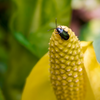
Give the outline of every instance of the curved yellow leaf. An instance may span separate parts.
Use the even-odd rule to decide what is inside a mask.
[[[87,71],[86,70],[86,66],[90,66],[88,64],[88,62],[85,58],[85,56],[88,60],[89,59],[89,57],[86,53],[86,52],[92,44],[92,41],[87,42],[81,41],[82,51],[84,52],[84,63],[86,74],[86,84],[87,82],[86,86],[87,84],[86,89],[86,96],[85,100],[96,100],[94,95],[93,92],[90,82]],[[92,58],[90,58],[90,59],[94,59]]]
[[[100,65],[97,60],[96,57],[94,49],[92,43],[85,52],[84,57],[84,63],[87,75],[88,75],[88,78],[90,82],[92,89],[93,92],[95,97],[95,100],[100,100]]]
[[[26,83],[22,96],[22,100],[56,100],[56,98],[53,91],[52,87],[50,83],[49,76],[49,70],[48,72],[49,66],[49,58],[48,54],[47,54],[43,56],[40,60],[34,67],[32,71],[28,77],[26,81]],[[82,48],[84,52],[84,63],[87,75],[86,77],[87,81],[86,97],[85,100],[96,100],[100,100],[100,91],[99,93],[100,89],[100,83],[99,79],[100,75],[99,73],[100,71],[100,66],[96,59],[95,53],[91,42],[81,42],[81,46],[84,48]],[[95,99],[94,98],[95,96]]]
[[[23,100],[56,100],[56,98],[53,92],[53,90],[50,83],[49,74],[49,58],[48,54],[47,54],[43,56],[40,60],[34,67],[32,71],[28,77],[26,81],[26,84],[23,92],[22,99]]]
[[[81,44],[80,44],[82,48],[83,54],[89,46],[94,42],[91,41],[87,42],[81,41]]]

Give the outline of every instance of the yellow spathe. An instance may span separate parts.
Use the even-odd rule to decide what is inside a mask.
[[[26,84],[23,92],[22,99],[23,100],[56,100],[56,98],[53,92],[53,90],[51,86],[49,76],[50,76],[49,73],[49,58],[48,54],[47,54],[43,56],[40,60],[34,67],[32,71],[28,77],[26,81]]]
[[[62,37],[58,34],[56,34],[57,32],[57,30],[55,29],[50,39],[49,54],[49,58],[47,54],[38,62],[27,79],[24,91],[22,96],[22,100],[99,100],[99,82],[96,86],[96,83],[99,79],[99,64],[96,59],[95,53],[92,44],[92,42],[80,42],[73,32],[72,33],[71,29],[65,26],[57,26],[60,27],[65,30],[64,31],[68,32],[69,37],[67,41],[63,39],[60,38]],[[67,33],[64,35],[62,32],[63,36],[65,36]],[[50,73],[48,70],[50,67]],[[50,62],[50,66],[49,68],[49,64]],[[56,98],[55,96],[56,94]]]
[[[93,93],[95,98],[95,100],[100,100],[100,65],[97,60],[96,57],[94,49],[92,44],[89,46],[88,47],[85,53],[84,58],[84,63],[87,75],[90,82],[90,84],[92,88]]]
[[[40,60],[34,67],[27,79],[26,82],[24,90],[22,95],[22,99],[20,100],[56,100],[56,98],[53,91],[50,81],[49,64],[49,58],[48,54],[47,54],[43,56]],[[81,44],[84,48],[84,63],[87,75],[87,88],[86,99],[84,100],[100,100],[100,80],[99,82],[100,78],[100,64],[97,62],[96,57],[93,46],[92,47],[92,43],[86,42],[81,42]]]
[[[49,58],[47,54],[43,57],[41,59],[36,65],[27,79],[26,83],[22,97],[22,100],[99,100],[99,82],[97,86],[96,83],[99,78],[99,64],[96,59],[94,50],[92,44],[92,42],[80,42],[73,32],[72,33],[71,29],[65,26],[57,26],[60,27],[65,30],[64,31],[68,32],[69,37],[67,41],[63,39],[60,38],[62,37],[58,34],[55,33],[59,32],[55,29],[50,39],[49,54]],[[67,33],[65,34],[62,33],[64,37]],[[49,64],[50,62],[50,66],[49,68]],[[50,73],[49,71],[48,69],[50,69]],[[94,74],[95,72],[95,76]]]

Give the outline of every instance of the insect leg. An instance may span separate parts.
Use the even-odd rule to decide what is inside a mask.
[[[60,33],[56,33],[54,34],[58,34]]]
[[[61,27],[60,25],[61,29],[63,28]]]
[[[55,18],[55,19],[56,29],[57,27],[57,18]]]
[[[61,39],[62,40],[63,40],[62,36]]]

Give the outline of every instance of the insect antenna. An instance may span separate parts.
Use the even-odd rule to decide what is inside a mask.
[[[50,31],[54,29],[55,29],[57,28],[54,28],[47,30]]]
[[[57,18],[55,18],[55,19],[56,29],[57,27]]]
[[[49,29],[48,31],[50,31],[57,28],[57,18],[55,18],[55,20],[56,28]]]

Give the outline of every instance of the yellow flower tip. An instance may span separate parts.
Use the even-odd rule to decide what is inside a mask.
[[[81,41],[81,45],[83,53],[84,53],[89,46],[92,45],[93,41],[85,42],[86,41]]]
[[[68,40],[63,39],[58,33],[57,35],[57,30],[55,29],[51,37],[50,42],[49,53],[50,61],[50,69],[51,83],[54,90],[54,92],[57,98],[57,100],[62,100],[61,97],[64,100],[66,100],[66,98],[69,98],[73,100],[73,97],[75,100],[79,99],[80,100],[84,99],[85,89],[86,85],[84,72],[83,58],[82,54],[83,54],[81,50],[80,42],[76,36],[75,35],[73,31],[72,33],[72,30],[65,26],[57,26],[61,28],[66,32],[68,32],[69,36]],[[59,88],[64,88],[64,90],[63,89],[59,90],[57,89]],[[83,96],[80,95],[79,92],[82,93]],[[69,91],[69,93],[65,92],[68,91]],[[68,88],[65,89],[65,87],[66,87]],[[81,88],[82,88],[83,89],[79,89]],[[53,68],[52,66],[53,64]],[[77,94],[77,98],[76,96]]]
[[[56,29],[54,29],[54,34],[52,34],[56,37],[54,38],[57,39],[59,38],[59,43],[63,43],[63,39],[62,41],[61,38],[59,34],[56,33],[58,33]],[[69,36],[70,35],[70,31],[72,31],[66,26],[59,26],[56,28],[61,28],[68,32],[69,32]]]

